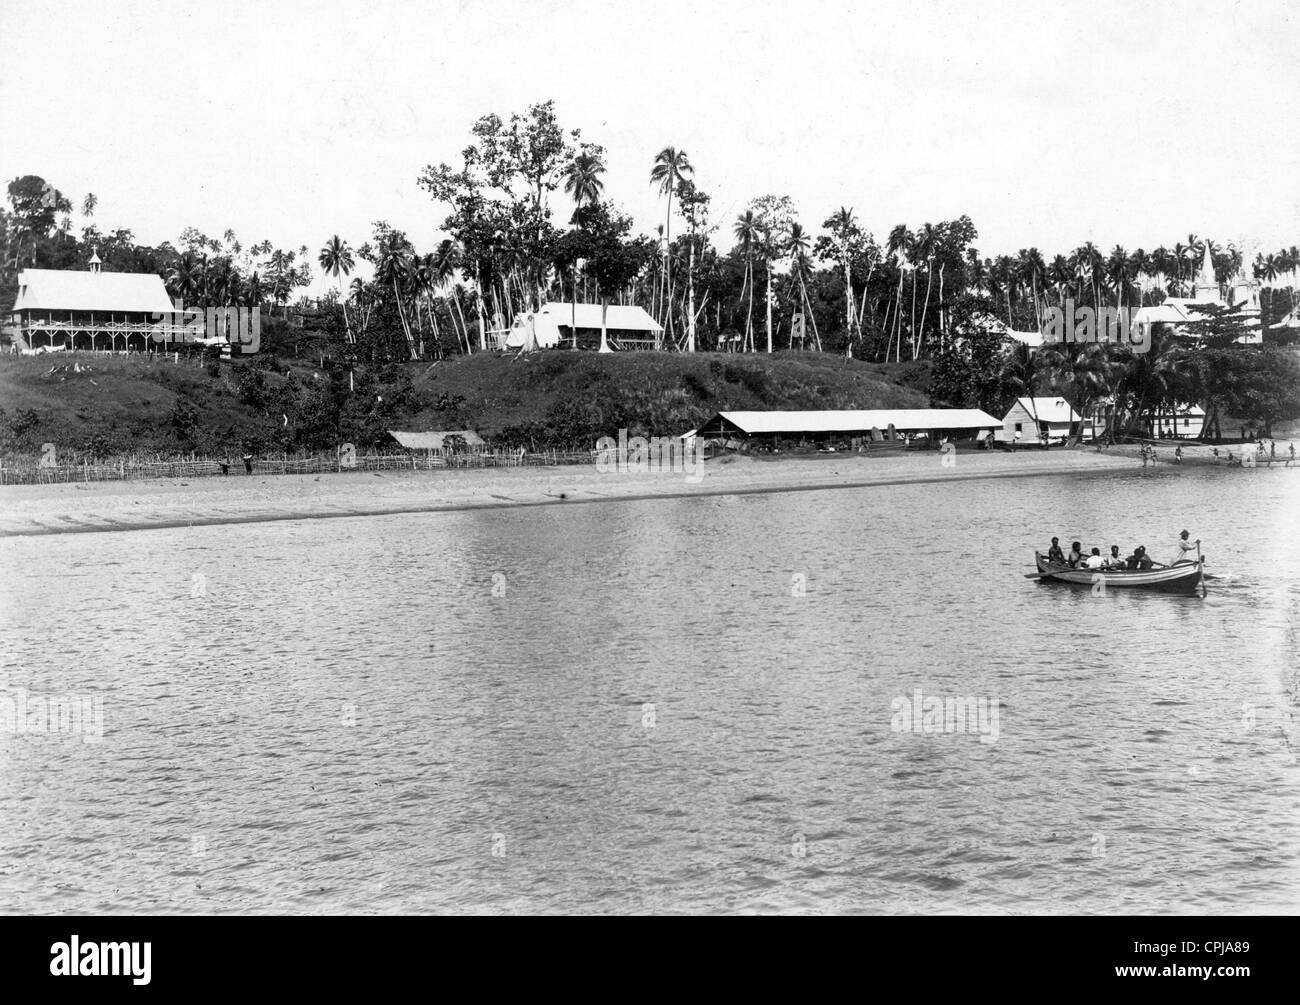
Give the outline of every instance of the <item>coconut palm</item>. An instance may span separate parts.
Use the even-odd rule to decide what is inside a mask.
[[[318,260],[324,272],[334,277],[339,291],[340,302],[343,303],[343,281],[351,272],[355,264],[353,253],[345,242],[336,233],[325,244],[319,253]],[[354,342],[345,304],[342,305],[348,342]]]
[[[899,275],[895,298],[895,312],[894,325],[897,341],[896,360],[901,361],[901,297],[907,257],[907,250],[911,242],[911,236],[905,224],[898,224],[890,231],[887,243],[887,251],[894,259]],[[888,362],[888,341],[885,362]]]
[[[379,256],[376,266],[376,281],[391,288],[412,360],[418,359],[416,342],[402,302],[401,287],[406,280],[408,262],[412,252],[408,243],[398,232],[389,232],[380,245]]]
[[[200,294],[201,275],[200,264],[193,254],[186,252],[180,256],[170,270],[167,281],[168,291],[174,296],[180,296],[183,304],[196,302]]]
[[[564,183],[564,191],[572,196],[578,209],[586,202],[589,206],[599,200],[604,188],[604,184],[600,177],[605,171],[605,166],[600,156],[592,150],[586,150],[576,155],[562,171],[561,176]]]
[[[754,290],[752,260],[752,250],[759,240],[758,222],[752,209],[748,209],[737,217],[733,227],[733,233],[741,247],[744,263],[744,277],[742,281],[741,296],[743,300],[747,287],[749,292],[746,319],[745,339],[742,348],[754,352],[752,316]]]
[[[667,292],[664,303],[667,322],[667,333],[671,341],[672,335],[671,285],[671,268],[669,258],[668,247],[671,240],[671,218],[673,193],[678,183],[685,177],[693,174],[693,168],[685,151],[669,146],[660,151],[654,161],[650,175],[651,185],[657,185],[661,193],[667,196],[667,207],[665,229],[665,268],[664,285]]]
[[[586,150],[576,156],[563,171],[564,190],[573,197],[575,204],[575,219],[585,200],[590,206],[598,201],[605,186],[600,176],[606,171],[603,161],[594,151]],[[578,257],[574,256],[571,264],[573,281],[571,317],[571,327],[574,348],[577,348],[577,331],[576,320]]]
[[[1111,394],[1118,375],[1122,372],[1122,365],[1117,359],[1117,350],[1105,343],[1091,342],[1079,346],[1061,343],[1054,344],[1041,350],[1039,364],[1054,388],[1062,394],[1080,416],[1088,416],[1098,400]],[[1072,429],[1071,435],[1078,435],[1082,430]]]
[[[798,222],[791,222],[786,240],[786,248],[791,258],[791,277],[792,289],[797,284],[803,305],[814,332],[815,347],[820,351],[821,345],[815,319],[806,290],[805,278],[810,268],[809,253],[811,245],[809,236]]]
[[[88,193],[83,200],[81,208],[81,213],[83,217],[88,218],[92,217],[97,206],[98,200],[97,196],[93,193]]]

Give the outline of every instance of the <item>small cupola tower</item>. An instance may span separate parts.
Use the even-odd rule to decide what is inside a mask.
[[[97,246],[92,248],[92,256],[89,263],[90,272],[94,274],[99,274],[101,271],[101,260],[97,253]]]

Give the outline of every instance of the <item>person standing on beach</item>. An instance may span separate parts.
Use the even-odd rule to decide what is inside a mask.
[[[251,474],[253,469],[253,454],[250,452],[246,452],[242,458],[244,465],[246,474]]]
[[[1176,447],[1174,454],[1174,463],[1178,464],[1182,464],[1182,450],[1181,445]]]
[[[1291,442],[1289,446],[1289,457],[1286,464],[1286,467],[1290,467],[1296,460],[1296,451],[1294,442]]]

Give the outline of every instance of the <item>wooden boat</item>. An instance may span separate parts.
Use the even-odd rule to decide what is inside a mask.
[[[1179,562],[1171,566],[1163,566],[1144,571],[1139,571],[1075,568],[1048,561],[1042,553],[1035,551],[1035,560],[1038,571],[1036,578],[1043,582],[1057,582],[1091,587],[1098,583],[1104,583],[1105,588],[1136,588],[1191,595],[1203,589],[1203,560]]]

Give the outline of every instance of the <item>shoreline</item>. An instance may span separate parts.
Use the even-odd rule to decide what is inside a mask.
[[[683,473],[601,473],[588,466],[534,467],[423,472],[357,472],[191,479],[173,478],[134,482],[64,483],[0,487],[0,538],[168,529],[187,527],[642,500],[842,489],[1065,474],[1070,472],[1113,473],[1141,467],[1135,455],[1113,448],[1104,452],[1091,451],[963,453],[945,461],[938,452],[882,457],[849,454],[755,459],[741,454],[708,461],[701,481],[692,485]],[[1183,466],[1206,466],[1210,460],[1189,457]]]

